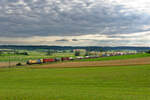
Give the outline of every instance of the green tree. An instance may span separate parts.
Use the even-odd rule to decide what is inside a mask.
[[[102,52],[104,51],[101,47],[99,51]]]
[[[0,50],[0,57],[3,53],[2,50],[1,52]]]
[[[51,56],[54,52],[54,50],[48,50],[47,53],[47,55]]]
[[[75,51],[75,56],[80,56],[80,51]]]
[[[90,54],[88,50],[86,50],[85,55],[85,56],[89,56]]]
[[[29,55],[28,52],[24,52],[24,55]]]
[[[150,50],[149,50],[145,53],[149,53],[150,55]]]

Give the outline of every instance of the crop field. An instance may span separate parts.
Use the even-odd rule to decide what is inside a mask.
[[[47,58],[62,57],[76,57],[72,54],[74,53],[56,53],[50,56],[48,56],[43,53],[36,52],[33,52],[29,53],[29,55],[14,55],[16,56],[12,55],[1,55],[0,58],[0,67],[8,67],[9,65],[9,59],[11,63],[11,66],[15,66],[17,63],[22,62],[20,63],[25,64],[27,60],[32,59],[40,59]],[[150,57],[150,54],[146,53],[139,53],[141,54],[127,55],[117,56],[103,57],[97,58],[87,59],[83,59],[71,61],[67,61],[70,62],[82,62],[87,61],[85,62],[90,61],[103,61],[118,60],[124,60],[138,58],[145,58]]]
[[[37,59],[48,58],[61,57],[74,56],[74,54],[72,53],[54,53],[51,55],[47,55],[46,52],[36,51],[37,50],[33,51],[20,50],[20,52],[28,52],[29,55],[24,55],[10,54],[6,54],[0,55],[0,62],[8,62],[10,60],[12,62],[25,62],[30,59]]]
[[[131,66],[109,67],[105,67],[71,68],[64,68],[44,69],[33,69],[28,67],[16,68],[0,68],[0,100],[150,100],[150,65],[141,65],[137,66]]]
[[[65,52],[61,51],[62,52],[53,51],[53,53],[49,55],[48,56],[47,51],[41,50],[21,50],[13,51],[12,49],[12,52],[3,52],[3,54],[0,54],[0,62],[9,62],[7,61],[16,62],[23,62],[21,63],[25,62],[30,59],[41,59],[48,58],[63,57],[75,57],[74,52],[71,52],[66,50]],[[130,55],[116,56],[108,57],[104,57],[93,59],[83,59],[79,61],[99,61],[106,60],[110,60],[114,59],[115,60],[122,59],[137,58],[142,57],[146,57],[150,56],[150,54],[146,54],[145,52],[144,54],[140,53],[142,54]],[[27,55],[19,54],[15,54],[16,52],[23,53],[23,52],[27,52],[29,54]],[[80,56],[84,56],[84,54],[82,51]]]
[[[30,51],[22,50],[18,50],[21,52],[28,52],[28,55],[24,55],[12,54],[13,53],[9,54],[1,54],[0,57],[0,62],[8,62],[10,60],[12,62],[25,62],[30,59],[39,59],[48,58],[63,57],[75,57],[74,53],[67,52],[63,53],[54,53],[51,55],[47,55],[46,52],[38,51],[34,50],[36,51]],[[123,59],[136,58],[143,57],[147,57],[149,56],[150,58],[150,54],[146,53],[139,53],[141,54],[130,55],[114,56],[108,57],[104,57],[92,59],[83,59],[79,61],[97,61],[106,60],[110,60],[115,59],[113,60]],[[83,57],[83,54],[82,55]]]
[[[103,57],[92,59],[83,59],[79,61],[102,61],[115,60],[121,60],[130,59],[137,58],[150,57],[150,54],[146,53],[139,53],[141,54],[127,55],[117,56]]]
[[[12,67],[10,68],[0,68],[0,100],[150,100],[150,59],[150,54],[144,53],[129,55],[116,56],[95,58],[85,59],[70,61],[61,62],[46,64],[40,64],[19,66],[15,66],[19,61],[24,65],[27,60],[32,59],[52,58],[57,57],[75,57],[73,53],[66,52],[64,53],[53,53],[52,55],[48,55],[44,52],[38,51],[28,51],[28,55],[3,54],[0,55],[0,67],[8,67],[10,60]],[[19,51],[22,52],[24,51]]]
[[[119,66],[123,66],[138,65],[146,65],[150,64],[150,57],[146,57],[142,58],[138,58],[126,59],[116,60],[96,61],[85,61],[87,62],[83,61],[79,62],[80,61],[76,62],[75,61],[73,62],[62,62],[56,63],[44,64],[40,64],[30,65],[31,68],[73,68],[88,67],[104,67]]]

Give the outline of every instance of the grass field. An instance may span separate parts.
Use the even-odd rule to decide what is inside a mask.
[[[11,63],[12,62],[25,62],[30,59],[40,59],[47,58],[62,57],[75,57],[73,53],[56,53],[51,56],[44,55],[46,54],[44,53],[37,52],[33,51],[35,52],[29,52],[29,55],[1,55],[0,58],[0,62],[8,62],[10,58]],[[124,59],[137,58],[146,57],[150,57],[150,54],[145,53],[143,54],[142,52],[141,54],[129,55],[118,56],[104,57],[97,58],[93,59],[94,58],[90,59],[83,59],[78,61],[96,61],[112,60],[120,60]],[[77,61],[79,60],[75,60]]]
[[[103,57],[92,59],[94,58],[90,59],[83,59],[79,61],[101,61],[114,60],[122,60],[126,59],[137,58],[150,57],[150,54],[146,53],[139,53],[141,54],[127,55],[117,56]]]
[[[20,68],[1,68],[0,71],[0,100],[150,100],[150,65],[144,65],[140,66],[130,66],[110,67],[106,67],[84,68],[62,68],[46,69],[42,69]]]
[[[0,58],[0,62],[8,62],[9,60],[9,59],[13,62],[17,62],[15,61],[20,62],[25,62],[30,59],[39,59],[48,58],[63,57],[74,56],[73,53],[56,53],[50,56],[49,56],[44,53],[40,52],[34,52],[36,51],[32,52],[29,52],[29,55],[16,55],[10,54],[12,55],[8,54],[10,55],[6,54],[8,55],[1,55]]]

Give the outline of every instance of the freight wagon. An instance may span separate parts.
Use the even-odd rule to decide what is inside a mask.
[[[74,60],[74,58],[73,57],[69,57],[69,60]]]
[[[55,62],[55,59],[51,58],[52,59],[43,59],[43,63]]]
[[[84,59],[84,57],[80,56],[81,57],[76,57],[77,60]]]
[[[55,62],[61,61],[61,58],[55,58]]]
[[[70,60],[69,57],[63,57],[62,56],[61,61],[65,61]]]

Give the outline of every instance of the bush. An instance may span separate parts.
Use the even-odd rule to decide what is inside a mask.
[[[145,53],[149,53],[150,55],[150,50],[149,50]]]
[[[75,56],[80,56],[80,51],[75,51]]]
[[[22,63],[17,63],[16,66],[22,66]]]

